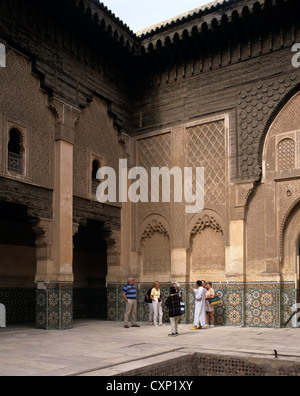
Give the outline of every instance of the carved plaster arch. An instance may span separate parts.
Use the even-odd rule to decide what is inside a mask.
[[[194,277],[199,274],[205,278],[209,278],[212,282],[225,280],[225,260],[226,256],[225,251],[225,245],[223,221],[221,217],[218,213],[211,210],[206,210],[202,213],[197,215],[191,223],[190,231],[189,235],[190,237],[188,253],[189,253],[189,268],[190,276]]]
[[[160,215],[156,214],[155,214],[146,218],[143,222],[140,228],[139,248],[139,252],[143,252],[142,251],[145,245],[146,240],[150,238],[156,233],[158,233],[162,235],[170,240],[170,227],[168,222],[166,218]]]
[[[224,237],[224,225],[223,221],[221,217],[217,212],[210,210],[204,210],[200,215],[198,214],[191,219],[190,225],[188,234],[190,239],[189,242],[189,247],[192,248],[194,238],[198,235],[202,233],[206,228],[211,228],[217,233],[221,233]]]
[[[160,281],[165,280],[170,278],[171,270],[171,257],[170,234],[170,228],[166,219],[160,215],[152,215],[145,219],[141,227],[139,250],[139,267],[143,281],[147,281],[155,275]]]

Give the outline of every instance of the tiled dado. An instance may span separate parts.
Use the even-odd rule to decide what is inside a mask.
[[[35,318],[35,306],[36,292],[35,288],[0,288],[0,304],[4,305],[6,309],[6,324],[8,325],[34,322]]]
[[[222,304],[215,308],[215,321],[216,325],[257,327],[281,327],[288,319],[292,313],[292,307],[295,303],[297,299],[297,293],[294,283],[236,283],[232,284],[224,283],[216,283],[212,286],[221,300]],[[108,284],[108,304],[107,308],[108,320],[115,321],[123,321],[125,310],[125,304],[122,295],[123,284]],[[138,304],[137,317],[138,321],[148,321],[149,306],[144,301],[144,297],[151,284],[140,283],[136,283],[138,291]],[[190,284],[182,284],[181,289],[184,295],[184,300],[186,304],[186,312],[183,323],[192,323],[194,315],[194,298],[193,294],[189,289]],[[161,289],[163,293],[163,299],[165,300],[169,294],[170,284],[161,284]],[[164,320],[168,322],[168,315],[166,307],[164,307]]]
[[[42,286],[38,286],[36,294],[36,327],[40,329],[53,330],[51,329],[63,330],[72,328],[73,324],[73,283],[47,283]]]

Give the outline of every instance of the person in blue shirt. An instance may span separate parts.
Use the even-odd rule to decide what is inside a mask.
[[[129,328],[128,322],[130,316],[132,323],[132,327],[140,327],[136,322],[137,300],[137,291],[136,287],[134,283],[134,278],[130,277],[126,286],[125,285],[122,292],[126,305],[126,307],[124,319],[124,328]]]

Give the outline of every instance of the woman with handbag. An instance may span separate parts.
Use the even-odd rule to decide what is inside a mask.
[[[211,323],[210,328],[213,328],[214,326],[215,321],[214,318],[214,306],[211,305],[209,301],[209,299],[214,299],[215,297],[215,292],[213,288],[212,289],[212,284],[211,282],[207,282],[206,289],[207,289],[206,294],[206,305],[207,321],[207,325],[209,325],[210,321],[210,317],[211,319]]]
[[[151,296],[154,312],[154,323],[155,327],[162,326],[163,326],[162,319],[163,321],[163,317],[162,300],[161,291],[159,287],[159,283],[158,281],[154,283],[154,287],[151,292]]]

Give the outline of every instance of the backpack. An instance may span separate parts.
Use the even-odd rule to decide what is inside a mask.
[[[150,295],[151,295],[151,290],[153,289],[149,289],[145,295],[145,303],[151,304],[152,302]]]

